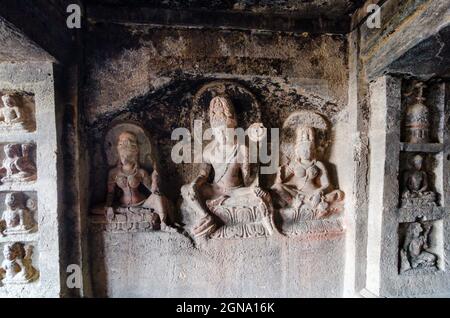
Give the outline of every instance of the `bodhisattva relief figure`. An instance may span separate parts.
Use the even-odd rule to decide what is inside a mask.
[[[29,283],[37,279],[40,273],[32,266],[32,246],[27,246],[18,242],[13,243],[8,243],[4,246],[3,253],[4,259],[1,265],[0,271],[0,275],[4,284],[22,284]]]
[[[246,237],[255,236],[239,217],[251,214],[256,210],[260,218],[260,222],[264,228],[260,235],[270,235],[275,230],[272,211],[270,195],[258,186],[254,184],[250,185],[252,180],[248,149],[245,144],[238,142],[235,132],[237,125],[237,120],[234,108],[229,99],[218,95],[211,100],[209,111],[210,122],[214,138],[205,148],[203,154],[203,163],[199,175],[189,184],[183,186],[181,192],[184,200],[187,204],[200,217],[199,221],[193,229],[193,234],[197,237],[209,237],[225,223],[236,223],[243,222],[238,234],[226,234],[222,237]],[[224,211],[224,215],[229,215],[234,222],[229,220],[225,221],[219,216],[219,211]],[[210,184],[209,177],[214,173],[214,180]],[[250,218],[249,222],[255,221]]]
[[[424,158],[418,154],[412,158],[410,162],[411,166],[409,170],[405,171],[403,179],[404,190],[402,194],[402,206],[427,205],[435,206],[436,195],[435,193],[429,190],[429,185],[427,172],[423,170],[423,162]]]
[[[28,182],[36,180],[36,167],[32,160],[30,151],[31,152],[32,144],[6,144],[4,148],[5,157],[2,164],[2,167],[0,167],[0,174],[5,176],[1,180],[2,183],[13,182]]]
[[[401,272],[405,272],[412,269],[417,269],[432,268],[436,267],[437,256],[434,254],[428,251],[429,247],[429,235],[433,225],[430,223],[413,222],[407,227],[405,239],[403,246],[400,252],[401,262]]]
[[[274,184],[272,188],[276,198],[275,203],[278,208],[291,208],[300,213],[301,219],[318,219],[323,217],[332,212],[339,212],[341,208],[340,203],[344,197],[344,193],[339,190],[330,191],[331,184],[330,183],[327,170],[324,164],[316,158],[315,151],[315,131],[313,127],[305,126],[301,126],[296,129],[296,138],[293,158],[286,164],[280,167]]]
[[[22,192],[14,192],[12,193],[8,193],[5,198],[5,205],[6,209],[2,213],[0,221],[0,232],[3,236],[11,234],[19,234],[28,233],[32,231],[35,227],[35,222],[32,215],[32,211],[34,211],[35,207],[34,200],[30,199],[26,200]]]
[[[167,198],[160,193],[159,188],[159,180],[158,173],[155,169],[151,176],[145,170],[140,167],[139,158],[139,146],[137,136],[131,132],[124,132],[119,135],[117,142],[117,150],[119,157],[119,161],[116,167],[109,171],[107,198],[105,208],[108,220],[114,219],[115,214],[140,213],[150,213],[156,217],[152,219],[155,224],[160,224],[161,229],[167,229],[168,216],[170,219],[171,205]]]
[[[4,94],[1,98],[3,105],[0,109],[0,129],[8,129],[13,130],[17,129],[21,130],[22,129],[26,129],[26,118],[24,113],[23,108],[17,96],[10,94]]]

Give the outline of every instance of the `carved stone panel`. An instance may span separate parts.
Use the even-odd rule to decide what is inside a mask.
[[[433,156],[422,153],[401,153],[401,164],[404,168],[401,174],[401,179],[399,183],[401,188],[401,207],[407,208],[422,207],[432,207],[437,205],[437,193],[433,190],[435,189],[434,185],[435,177],[431,170],[434,164],[435,165]]]
[[[235,137],[239,128],[243,131],[247,127],[238,127],[240,120],[230,96],[234,91],[226,85],[232,84],[223,84],[222,91],[217,92],[217,96],[213,96],[209,101],[208,116],[202,118],[209,118],[209,125],[212,129],[214,138],[206,146],[203,151],[201,168],[196,178],[191,183],[183,185],[181,192],[183,199],[182,209],[187,210],[192,216],[194,224],[190,230],[195,237],[204,238],[243,238],[269,236],[276,230],[270,194],[259,186],[258,175],[252,167],[258,164],[249,162],[249,149],[245,141]],[[201,95],[205,92],[201,90],[197,95]],[[211,87],[206,85],[205,90]],[[256,126],[262,128],[261,124]]]
[[[3,258],[0,269],[0,278],[2,284],[25,284],[33,282],[39,278],[39,273],[33,263],[33,245],[20,242],[10,242],[4,244],[2,247]]]
[[[91,212],[95,215],[92,219],[92,223],[101,225],[104,230],[118,232],[147,231],[151,230],[168,229],[172,221],[173,208],[171,203],[160,191],[160,181],[157,164],[150,140],[142,128],[133,123],[121,123],[113,126],[107,133],[105,137],[105,153],[109,166],[106,199],[105,203],[95,207]]]
[[[17,143],[12,144],[0,144],[0,158],[1,162],[0,171],[0,182],[4,184],[7,183],[23,183],[35,181],[37,177],[35,145],[31,143],[25,143],[21,144]]]
[[[442,235],[442,221],[426,221],[418,218],[416,222],[406,223],[401,223],[399,229],[399,235],[400,239],[399,246],[399,272],[402,274],[427,273],[437,271],[443,266],[442,261],[442,252],[443,248]]]
[[[6,192],[4,193],[0,193],[0,206],[1,210],[0,223],[0,232],[2,236],[7,236],[17,234],[24,234],[36,231],[37,227],[36,217],[37,211],[37,203],[36,194],[31,192]]]
[[[305,234],[315,230],[323,234],[339,232],[343,230],[342,224],[337,220],[338,216],[343,210],[344,192],[333,188],[326,164],[318,158],[322,157],[330,141],[327,121],[319,114],[308,111],[299,111],[290,115],[283,125],[281,153],[281,164],[274,184],[272,188],[274,200],[274,205],[279,211],[283,233],[295,235],[302,234],[303,230],[308,229]],[[328,222],[316,222],[324,219],[336,220]],[[311,223],[307,226],[300,225],[304,223]]]
[[[34,96],[26,93],[12,92],[0,92],[0,133],[13,133],[30,132],[35,131],[36,127],[35,120],[35,113]]]

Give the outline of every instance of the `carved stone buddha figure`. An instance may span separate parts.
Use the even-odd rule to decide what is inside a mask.
[[[328,213],[335,203],[343,200],[344,193],[339,190],[329,191],[331,185],[329,179],[327,170],[324,164],[316,158],[315,151],[315,131],[313,127],[305,126],[299,126],[296,130],[296,137],[293,158],[286,164],[281,166],[272,189],[275,193],[276,198],[275,203],[280,208],[293,208],[300,211],[304,214],[308,214],[307,219],[311,219],[319,218]]]
[[[160,223],[162,229],[166,227],[167,218],[170,214],[170,204],[166,197],[161,194],[159,190],[159,180],[158,173],[155,169],[150,177],[147,171],[141,168],[139,161],[139,146],[137,137],[134,133],[126,131],[120,134],[117,141],[117,151],[119,156],[119,160],[116,167],[110,170],[108,175],[107,196],[105,207],[108,219],[113,219],[115,214],[138,213],[150,214],[155,213],[159,220],[152,219],[153,222]]]
[[[423,162],[424,158],[418,154],[411,159],[411,166],[409,170],[405,171],[403,179],[404,190],[402,194],[402,205],[427,204],[434,204],[436,197],[435,193],[429,190],[428,176],[426,171],[423,170]]]
[[[31,158],[30,152],[32,145],[30,144],[6,144],[4,148],[5,157],[3,161],[2,166],[0,169],[0,174],[6,175],[0,180],[4,183],[9,182],[27,182],[36,180],[36,168]]]
[[[237,120],[234,108],[230,101],[225,97],[219,96],[213,98],[210,103],[209,116],[214,138],[205,148],[203,154],[203,163],[199,175],[189,184],[183,186],[181,191],[183,198],[189,207],[201,218],[193,230],[194,235],[200,237],[208,237],[230,219],[224,220],[221,216],[219,211],[223,211],[223,214],[232,215],[236,212],[235,217],[229,217],[236,222],[243,222],[240,237],[253,236],[245,231],[249,230],[241,219],[246,217],[256,208],[260,217],[260,221],[266,230],[267,234],[271,234],[274,229],[269,194],[256,185],[250,185],[252,179],[249,159],[248,148],[245,144],[238,141],[236,137]],[[209,183],[209,177],[214,174],[213,182]]]
[[[428,251],[429,245],[429,236],[432,225],[430,224],[423,224],[419,222],[415,222],[410,224],[406,230],[406,237],[401,252],[401,273],[410,269],[435,267],[437,258],[436,255]]]
[[[0,109],[0,127],[8,127],[19,126],[20,128],[24,128],[23,123],[24,125],[25,119],[22,112],[21,106],[16,96],[9,94],[4,94],[1,98],[3,105]]]
[[[19,192],[14,192],[12,193],[8,193],[5,198],[5,206],[6,208],[3,212],[0,221],[0,230],[2,235],[9,234],[13,234],[26,233],[32,230],[35,225],[30,209],[26,206],[25,199],[23,193]]]
[[[4,247],[3,251],[4,259],[1,266],[0,271],[2,278],[2,283],[15,284],[22,284],[31,282],[37,279],[39,275],[38,271],[32,266],[31,253],[32,255],[32,247],[30,246],[25,247],[22,243],[15,242],[17,243],[7,243]]]

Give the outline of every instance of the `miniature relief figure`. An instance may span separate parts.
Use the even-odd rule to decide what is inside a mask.
[[[118,137],[116,150],[119,156],[118,165],[109,171],[105,210],[108,220],[114,220],[119,214],[132,215],[144,215],[146,220],[152,224],[152,228],[166,228],[171,207],[170,203],[167,198],[160,193],[159,188],[159,177],[156,169],[150,176],[145,169],[141,168],[139,161],[139,154],[140,150],[137,136],[131,132],[126,131],[121,133]],[[137,216],[136,220],[140,219]]]
[[[0,129],[15,130],[27,130],[27,118],[23,107],[18,97],[12,94],[4,94],[1,98],[3,105],[0,109]]]
[[[32,266],[32,246],[27,246],[18,242],[13,243],[8,243],[4,245],[3,252],[4,259],[1,265],[0,272],[0,276],[3,284],[22,284],[29,283],[37,279],[40,273]]]
[[[35,222],[33,218],[32,213],[35,209],[35,203],[33,199],[26,200],[22,192],[13,192],[6,195],[5,201],[5,205],[6,209],[2,213],[0,221],[0,231],[3,236],[11,234],[19,234],[28,233],[32,231],[35,227]]]
[[[429,235],[433,225],[429,223],[414,222],[407,226],[405,240],[403,246],[400,252],[401,262],[401,267],[400,271],[403,272],[413,269],[435,268],[437,259],[436,255],[428,251],[429,247]]]
[[[315,128],[308,126],[300,126],[296,128],[296,135],[293,158],[286,164],[281,166],[272,189],[275,193],[277,206],[283,209],[294,209],[295,213],[299,213],[300,219],[318,219],[323,217],[332,212],[340,212],[342,202],[345,194],[339,190],[330,191],[331,186],[327,170],[324,164],[316,158],[315,149]]]
[[[31,152],[32,144],[6,144],[4,148],[5,157],[2,164],[2,167],[0,167],[0,174],[3,174],[5,176],[0,180],[4,183],[11,182],[28,182],[36,180],[36,167],[32,160],[30,152]]]
[[[423,163],[424,159],[421,155],[417,154],[411,160],[411,165],[410,169],[405,172],[403,178],[404,190],[402,194],[402,206],[406,206],[427,205],[434,206],[435,204],[436,196],[435,192],[429,191],[429,185],[427,172],[423,170]]]
[[[406,142],[415,144],[420,143],[429,143],[430,117],[430,113],[428,107],[424,103],[425,99],[423,96],[423,91],[426,86],[422,83],[418,83],[414,86],[418,89],[418,94],[416,98],[416,102],[408,106],[406,110],[405,122],[406,136]]]
[[[196,237],[233,238],[264,236],[272,234],[275,229],[273,218],[270,195],[253,182],[249,158],[248,147],[243,143],[238,141],[236,136],[237,120],[234,108],[230,100],[223,96],[216,96],[210,101],[209,112],[210,122],[214,138],[205,148],[203,152],[203,163],[199,175],[189,184],[184,185],[181,190],[184,201],[191,210],[200,218],[192,231]],[[211,184],[208,178],[214,174],[214,179]]]

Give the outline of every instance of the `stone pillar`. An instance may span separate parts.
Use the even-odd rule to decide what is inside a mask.
[[[11,272],[12,276],[8,280],[8,262],[14,262],[1,253],[3,274],[0,286],[0,297],[59,297],[61,292],[61,273],[65,271],[61,268],[60,257],[60,233],[61,227],[59,215],[60,207],[60,197],[58,189],[58,175],[57,163],[58,153],[55,109],[56,108],[53,67],[51,62],[34,63],[0,64],[0,94],[8,93],[15,94],[23,105],[23,114],[26,114],[30,129],[23,130],[7,125],[0,134],[0,159],[2,166],[5,166],[6,155],[4,151],[6,145],[23,145],[32,145],[27,163],[23,162],[27,152],[22,146],[21,155],[21,161],[11,160],[21,169],[35,172],[35,178],[24,179],[13,173],[3,171],[0,177],[14,175],[13,180],[6,182],[4,178],[0,186],[0,195],[2,199],[0,206],[3,213],[7,208],[3,198],[9,193],[20,193],[24,195],[22,209],[28,209],[31,215],[32,221],[26,221],[33,224],[34,228],[25,230],[20,227],[12,228],[6,224],[6,235],[0,238],[0,245],[3,250],[7,246],[17,243],[25,249],[25,255],[15,256],[22,259],[23,266],[27,268],[25,277]]]
[[[370,171],[367,264],[366,290],[377,296],[388,297],[397,297],[446,294],[450,289],[450,278],[444,269],[449,262],[449,255],[443,251],[448,249],[449,234],[448,191],[448,131],[444,124],[444,118],[448,117],[444,100],[445,92],[444,85],[440,84],[434,86],[428,91],[431,96],[426,103],[433,112],[432,129],[436,130],[436,138],[428,143],[411,144],[401,139],[402,122],[404,109],[402,102],[402,79],[387,75],[379,78],[370,85],[371,120],[369,137],[370,143]],[[430,172],[431,190],[436,191],[439,198],[436,205],[414,204],[406,207],[401,203],[402,187],[402,178],[406,165],[406,159],[418,154],[433,161],[434,170]],[[416,244],[409,244],[413,239]],[[414,246],[419,246],[414,252]]]

